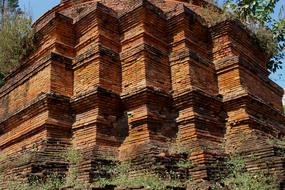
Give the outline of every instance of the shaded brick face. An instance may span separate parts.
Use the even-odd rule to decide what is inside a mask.
[[[9,129],[9,132],[8,132],[1,136],[1,147],[5,147],[2,152],[8,154],[14,154],[18,152],[22,151],[23,147],[31,150],[33,145],[29,143],[32,142],[39,142],[43,140],[47,137],[45,132],[40,132],[31,137],[28,137],[26,140],[21,137],[23,133],[29,133],[43,125],[45,120],[48,118],[48,113],[44,112],[35,117],[32,118],[22,123],[16,127]],[[7,146],[11,141],[15,141],[18,143],[16,143],[11,146]],[[17,142],[18,139],[21,139],[20,142]]]
[[[1,102],[0,113],[2,118],[3,118],[7,115],[13,114],[15,112],[26,106],[33,100],[42,93],[50,92],[50,75],[51,71],[50,67],[47,67],[37,73],[37,75],[33,76],[30,78],[24,83],[18,86],[11,91],[7,94],[4,94],[1,98]],[[11,90],[14,87],[10,87]]]
[[[24,177],[30,174],[41,175],[58,171],[66,172],[68,165],[60,155],[70,147],[80,150],[84,156],[79,172],[80,179],[91,183],[97,172],[98,160],[105,160],[109,157],[122,161],[134,159],[139,166],[142,162],[137,160],[142,156],[170,160],[175,158],[165,152],[173,141],[194,152],[188,157],[199,167],[191,172],[194,180],[203,179],[208,180],[215,179],[217,163],[229,152],[260,153],[264,154],[264,160],[280,160],[273,146],[263,146],[269,137],[275,138],[285,135],[285,118],[282,114],[282,102],[283,90],[268,78],[269,74],[265,66],[266,56],[244,30],[235,22],[226,21],[210,28],[202,22],[197,10],[205,1],[193,1],[192,5],[185,1],[155,0],[118,1],[112,0],[80,0],[70,1],[66,0],[36,21],[35,27],[41,38],[37,48],[24,64],[7,77],[6,82],[0,89],[0,151],[12,158],[31,151],[37,158],[18,170]],[[277,164],[270,169],[280,172],[284,170],[282,164]],[[259,160],[252,164],[251,169],[258,167]]]

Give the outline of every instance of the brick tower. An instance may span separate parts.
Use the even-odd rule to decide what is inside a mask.
[[[18,178],[24,179],[31,174],[41,176],[54,172],[67,171],[69,166],[60,155],[70,147],[82,152],[84,159],[80,166],[80,179],[92,183],[97,172],[98,161],[111,157],[120,161],[129,160],[138,160],[142,157],[162,159],[172,158],[166,153],[171,141],[175,141],[191,151],[189,157],[197,167],[190,172],[194,180],[214,180],[218,169],[217,163],[230,152],[253,153],[259,156],[257,161],[252,163],[249,168],[262,170],[268,168],[281,174],[284,170],[284,161],[274,146],[267,143],[267,138],[279,138],[285,135],[285,118],[282,112],[282,103],[283,89],[268,79],[269,73],[266,68],[267,57],[248,33],[235,21],[226,21],[210,27],[206,24],[208,20],[199,14],[203,6],[212,6],[205,1],[195,0],[190,4],[182,0],[62,0],[60,4],[42,16],[34,25],[41,40],[32,55],[6,78],[5,84],[0,88],[0,152],[8,158],[0,161],[3,166],[7,160],[14,161],[18,158],[24,158],[23,162],[6,168],[7,178],[16,173]],[[282,174],[279,181],[283,180]]]

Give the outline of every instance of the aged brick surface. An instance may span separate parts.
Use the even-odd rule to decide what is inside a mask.
[[[33,157],[23,164],[7,169],[7,178],[16,173],[19,180],[26,180],[29,175],[42,176],[59,171],[64,174],[68,169],[68,164],[60,155],[70,147],[80,150],[84,156],[84,160],[80,165],[80,179],[90,183],[101,173],[97,163],[105,163],[107,158],[115,158],[120,161],[132,160],[144,170],[158,161],[168,167],[180,158],[165,154],[172,140],[193,151],[189,157],[197,167],[190,172],[194,180],[213,180],[222,166],[217,164],[230,152],[253,153],[259,158],[248,165],[248,169],[253,170],[269,169],[280,174],[280,182],[284,181],[284,162],[275,146],[267,144],[267,138],[278,138],[285,135],[285,118],[282,112],[282,102],[283,90],[268,78],[269,74],[265,67],[268,58],[243,28],[238,23],[227,21],[208,28],[199,13],[199,8],[207,2],[195,0],[190,5],[184,0],[65,0],[41,17],[34,25],[40,37],[40,41],[34,53],[18,68],[6,78],[6,83],[0,89],[0,151],[12,161],[24,154],[32,153]],[[151,159],[143,161],[143,157]],[[3,166],[5,161],[0,161]]]

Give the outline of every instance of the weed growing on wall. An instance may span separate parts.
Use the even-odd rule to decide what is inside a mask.
[[[275,9],[279,0],[273,1],[254,0],[250,1],[240,0],[223,0],[224,4],[223,4],[220,9],[216,1],[210,1],[209,0],[210,4],[205,4],[199,12],[206,21],[208,26],[210,27],[227,20],[233,20],[237,21],[249,32],[252,37],[268,56],[271,58],[267,65],[268,69],[273,72],[274,72],[278,69],[282,68],[283,60],[285,56],[285,19],[282,13],[284,13],[284,9],[280,11],[279,17],[275,18],[271,15],[274,15]],[[188,3],[192,3],[191,1]]]
[[[193,163],[192,162],[192,161],[184,159],[180,160],[176,165],[180,168],[189,169],[194,167]]]
[[[227,173],[221,177],[220,183],[227,187],[228,189],[235,190],[278,190],[279,188],[278,174],[273,171],[270,171],[269,168],[259,172],[253,171],[248,171],[246,166],[248,161],[253,161],[257,159],[254,155],[244,156],[240,154],[233,154],[228,157],[225,163]],[[274,146],[276,152],[281,158],[285,159],[285,138],[278,139],[274,138],[275,139],[268,139],[267,142],[270,145]]]
[[[86,184],[78,180],[78,166],[83,159],[82,154],[78,151],[73,149],[69,149],[61,156],[69,163],[70,167],[68,172],[66,178],[63,178],[63,176],[55,174],[48,176],[44,178],[30,177],[29,182],[25,181],[20,181],[16,179],[4,179],[5,175],[5,171],[10,168],[19,167],[30,163],[35,152],[25,152],[11,161],[7,159],[6,155],[1,155],[0,158],[1,168],[0,173],[0,177],[3,180],[7,180],[7,189],[10,190],[51,190],[60,189],[68,187],[83,189],[86,187]]]
[[[10,181],[7,186],[8,190],[53,190],[61,188],[63,185],[64,184],[63,179],[55,175],[53,176],[48,176],[47,179],[43,180],[34,180],[29,183],[16,180]]]
[[[168,153],[172,155],[175,154],[187,154],[187,155],[192,153],[192,152],[188,147],[183,144],[179,142],[170,142],[169,144]]]
[[[77,188],[81,189],[87,187],[87,184],[82,181],[79,180],[79,166],[80,164],[83,160],[83,155],[81,154],[79,150],[74,150],[76,149],[69,148],[62,156],[69,164],[69,169],[63,186],[66,187],[70,187]]]
[[[96,179],[94,179],[95,181],[95,186],[103,187],[110,186],[117,186],[123,188],[142,187],[148,189],[157,190],[174,189],[172,188],[185,187],[187,183],[186,181],[182,182],[179,177],[175,171],[170,171],[166,174],[164,175],[171,176],[167,178],[163,178],[166,176],[162,176],[152,171],[148,171],[140,172],[134,176],[132,176],[131,171],[132,171],[136,170],[134,166],[128,162],[123,162],[125,163],[118,163],[112,167],[113,168],[107,172],[111,172],[111,176],[106,178],[107,177],[100,177]]]
[[[77,150],[70,148],[64,153],[63,153],[62,157],[69,163],[75,165],[81,164],[80,163],[82,160],[83,162],[83,155]]]
[[[120,162],[112,160],[110,163],[103,167],[104,173],[105,175],[94,177],[94,186],[103,188],[107,186],[115,186],[125,188],[133,188],[138,187],[155,190],[160,190],[180,188],[185,188],[188,183],[192,182],[189,170],[194,167],[192,161],[187,159],[187,156],[185,156],[187,149],[182,149],[182,146],[173,143],[169,151],[176,155],[180,159],[175,162],[175,164],[169,168],[165,167],[160,161],[156,162],[150,164],[149,168],[144,168],[144,170],[140,170],[142,169],[132,161],[128,161]],[[144,163],[148,163],[148,158],[144,158]],[[182,155],[179,156],[177,152]]]
[[[136,164],[131,161],[119,162],[114,159],[105,161],[105,165],[100,165],[102,174],[94,178],[94,182],[93,187],[99,187],[104,188],[108,186],[115,186],[125,188],[130,188],[134,187],[139,188],[143,188],[155,190],[160,190],[180,188],[186,188],[187,185],[192,183],[191,176],[187,175],[181,178],[181,171],[187,171],[196,167],[188,158],[185,154],[192,154],[188,149],[183,150],[179,148],[177,149],[181,156],[170,169],[159,172],[158,168],[165,167],[159,163],[148,170],[141,170]],[[268,172],[256,172],[248,171],[246,165],[249,160],[257,159],[253,156],[243,156],[239,154],[231,154],[225,162],[226,172],[222,174],[219,181],[214,182],[212,189],[250,190],[278,190],[278,185],[277,178]],[[78,180],[78,166],[83,160],[83,155],[78,151],[73,149],[69,149],[61,156],[70,164],[70,168],[66,177],[55,175],[48,176],[44,179],[30,179],[29,183],[21,181],[10,179],[7,186],[9,190],[52,190],[66,188],[72,188],[85,189],[89,186]],[[284,148],[285,143],[283,139],[279,140],[269,140],[268,142],[273,145]],[[3,155],[0,158],[0,163],[2,163],[8,158]],[[178,147],[183,145],[177,144],[173,144],[172,146]],[[174,155],[178,156],[177,152],[173,151]],[[4,177],[3,171],[0,176]],[[28,156],[25,158],[29,158],[32,156]]]
[[[222,178],[221,182],[228,188],[234,190],[257,190],[255,189],[262,190],[277,190],[279,189],[278,184],[276,179],[272,174],[264,172],[251,172],[246,169],[246,158],[240,155],[236,154],[237,155],[231,155],[226,162],[227,174],[227,175]]]
[[[273,146],[277,149],[276,152],[278,154],[284,158],[285,158],[285,139],[284,137],[280,139],[268,139],[267,142],[268,144]]]

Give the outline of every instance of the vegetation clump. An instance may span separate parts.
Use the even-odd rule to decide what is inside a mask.
[[[224,9],[230,11],[248,28],[254,33],[259,40],[260,45],[271,58],[267,65],[269,70],[274,72],[278,69],[282,68],[282,63],[285,56],[285,26],[284,7],[284,3],[281,7],[278,16],[274,16],[274,13],[276,13],[276,8],[280,0],[272,0],[268,1],[260,0],[250,0],[252,1],[244,0],[225,0]]]
[[[127,162],[118,163],[112,166],[113,167],[108,167],[107,173],[112,174],[108,177],[99,177],[95,179],[95,186],[103,187],[110,186],[116,186],[124,188],[143,188],[155,190],[161,190],[177,188],[186,187],[187,183],[190,179],[185,181],[181,181],[180,176],[174,170],[166,171],[163,176],[159,173],[155,173],[155,171],[141,171],[135,175],[131,174],[134,172],[138,172],[138,170],[131,162],[125,161]],[[189,164],[183,166],[188,168]]]
[[[63,158],[69,163],[69,170],[66,177],[63,187],[68,187],[83,188],[87,186],[84,182],[79,180],[79,166],[80,164],[83,160],[83,156],[80,152],[80,151],[70,148],[63,154]]]
[[[0,32],[0,52],[1,50],[0,59],[0,69],[4,75],[8,73],[12,69],[19,65],[21,60],[31,51],[31,46],[33,41],[34,33],[31,27],[31,20],[25,13],[19,14],[8,13],[5,15],[6,19],[2,22],[4,23]]]
[[[62,189],[71,187],[74,188],[83,189],[88,186],[83,182],[79,181],[78,176],[78,166],[83,159],[82,154],[78,151],[70,148],[60,156],[68,163],[70,167],[67,173],[66,177],[63,176],[56,173],[42,178],[35,177],[31,176],[28,181],[23,181],[16,179],[11,178],[9,179],[5,179],[7,182],[6,188],[9,190],[49,190]],[[31,158],[35,155],[33,150],[31,153],[27,152],[23,153],[23,154],[12,161],[8,160],[6,155],[0,155],[0,161],[1,165],[0,172],[0,185],[2,180],[4,182],[5,172],[8,168],[13,168],[25,165],[31,162]]]
[[[264,190],[278,190],[279,188],[276,178],[274,176],[267,172],[252,172],[247,170],[246,165],[246,158],[238,154],[234,155],[231,155],[226,162],[227,174],[227,175],[223,177],[221,181],[228,189],[237,190],[257,190],[255,189]]]
[[[281,69],[285,56],[285,24],[284,9],[282,4],[278,15],[276,18],[276,8],[278,3],[280,3],[280,0],[269,1],[259,0],[229,0],[217,1],[211,0],[209,4],[204,5],[199,13],[206,19],[209,26],[213,26],[224,21],[229,20],[235,20],[239,22],[245,29],[249,31],[253,38],[253,39],[257,39],[257,42],[267,55],[271,58],[267,64],[267,67],[270,71],[275,72],[279,69]]]
[[[61,156],[69,163],[70,167],[66,177],[55,174],[39,179],[38,178],[30,179],[29,182],[10,179],[8,179],[7,190],[49,190],[69,188],[84,189],[91,187],[97,187],[104,188],[108,186],[113,186],[125,188],[143,188],[155,190],[160,190],[181,188],[185,188],[194,184],[189,173],[183,177],[180,172],[183,170],[188,172],[194,168],[195,170],[195,165],[188,158],[184,157],[184,154],[189,154],[189,150],[183,149],[180,144],[173,146],[182,148],[177,149],[182,156],[174,164],[170,169],[164,168],[163,171],[158,169],[162,166],[159,162],[155,166],[145,170],[141,170],[141,168],[131,161],[119,162],[115,160],[107,160],[104,164],[98,162],[98,170],[100,174],[94,178],[94,182],[91,186],[84,183],[79,180],[79,173],[78,169],[79,165],[83,160],[83,155],[77,150],[69,149]],[[263,190],[278,190],[279,186],[277,174],[265,170],[257,172],[251,171],[247,168],[247,162],[257,159],[253,156],[243,156],[240,154],[231,154],[225,162],[225,172],[220,175],[220,179],[216,180],[211,187],[211,189],[218,189],[222,190],[226,189],[239,190],[254,190],[258,189]],[[284,149],[284,139],[276,140],[268,140],[268,144]],[[0,158],[0,163],[3,164],[7,158],[3,154]],[[1,180],[4,181],[4,174],[5,170],[1,170],[0,175]],[[17,167],[18,165],[22,165],[22,159],[18,159],[21,164],[16,164],[11,167]],[[24,161],[30,160],[31,156],[23,156],[25,157]],[[175,157],[177,158],[177,152],[174,152]],[[284,158],[284,154],[280,155]]]
[[[20,64],[34,48],[35,33],[32,27],[32,20],[28,13],[25,12],[20,9],[17,0],[2,0],[0,8],[1,9],[0,16],[0,77],[0,84],[3,84],[3,80],[7,74],[16,67],[20,65]]]
[[[22,182],[17,180],[13,180],[8,183],[8,190],[53,190],[58,189],[62,187],[64,183],[63,179],[55,175],[51,176],[49,176],[44,180],[36,180],[36,179],[29,183],[25,182]]]

